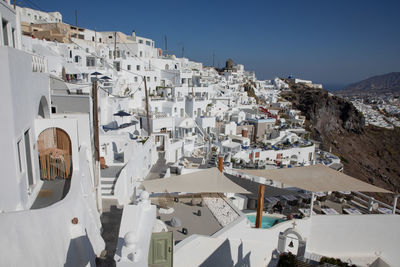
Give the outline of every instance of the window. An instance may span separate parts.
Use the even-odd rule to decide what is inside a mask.
[[[150,82],[150,77],[147,77],[147,82]]]
[[[93,57],[87,57],[86,60],[86,66],[91,67],[95,66],[95,58]]]
[[[55,114],[56,112],[56,108],[57,107],[53,106],[51,108],[51,113]]]
[[[127,65],[127,70],[130,71],[131,69],[131,65]]]
[[[151,42],[150,41],[146,41],[146,45],[151,46]]]
[[[157,82],[157,77],[154,77],[154,81]]]
[[[21,172],[23,172],[22,164],[21,151],[23,150],[22,143],[22,139],[18,141],[17,144],[18,161],[19,171]]]
[[[120,62],[118,61],[114,61],[113,66],[114,66],[114,70],[115,69],[118,71],[120,71]]]
[[[8,27],[8,22],[4,20],[2,20],[3,37],[3,43],[6,47],[7,46],[9,45],[8,34],[7,25]]]
[[[109,39],[112,39],[114,37],[110,36],[109,35]]]
[[[143,57],[143,53],[144,52],[140,51],[140,57]]]
[[[95,37],[93,35],[92,39],[93,43],[95,41]]]
[[[140,65],[137,65],[136,68],[137,71],[140,71]]]
[[[177,111],[177,107],[174,107],[174,113],[178,112]]]
[[[138,82],[138,77],[136,75],[134,78],[135,83],[136,82]]]
[[[143,40],[139,39],[139,43],[142,44],[143,44]]]
[[[27,130],[24,134],[25,151],[26,161],[27,170],[28,182],[29,186],[33,185],[34,184],[32,166],[31,150],[30,145],[30,130]]]
[[[99,40],[100,44],[102,41],[102,39],[100,37]]]
[[[112,59],[112,51],[110,49],[109,54],[109,59]]]
[[[16,48],[15,35],[16,33],[14,28],[12,28],[12,43],[14,48]]]

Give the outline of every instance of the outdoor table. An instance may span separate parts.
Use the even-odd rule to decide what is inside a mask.
[[[335,215],[339,214],[337,211],[331,208],[322,208],[321,210],[324,214],[329,215]]]

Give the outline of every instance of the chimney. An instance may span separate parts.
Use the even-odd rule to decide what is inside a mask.
[[[135,30],[133,30],[132,33],[132,37],[135,38],[136,37]]]

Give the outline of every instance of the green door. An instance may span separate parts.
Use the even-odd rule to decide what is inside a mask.
[[[173,232],[161,232],[159,233],[152,233],[149,252],[149,256],[148,263],[149,267],[173,267]]]

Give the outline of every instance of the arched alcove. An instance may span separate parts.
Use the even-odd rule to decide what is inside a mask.
[[[279,234],[278,249],[279,252],[282,253],[286,252],[290,252],[295,255],[300,256],[304,256],[306,247],[306,242],[298,232],[293,228],[289,228]]]
[[[68,134],[62,129],[52,127],[54,128],[48,128],[41,132],[38,138],[38,147],[40,170],[40,175],[41,179],[52,180],[57,178],[66,179],[70,179],[72,175],[73,166],[72,165],[72,151],[71,140]]]
[[[45,96],[42,96],[39,104],[38,111],[38,116],[42,118],[48,118],[50,117],[50,113],[49,106],[47,100]]]

